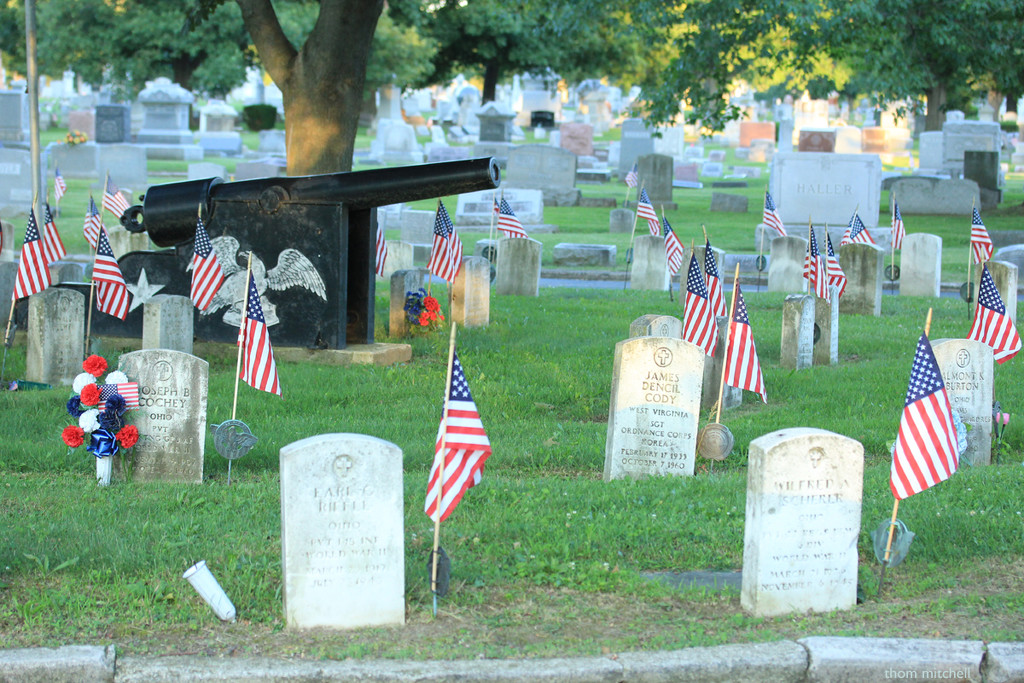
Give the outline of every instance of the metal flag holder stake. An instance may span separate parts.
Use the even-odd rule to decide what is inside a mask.
[[[895,567],[901,564],[909,553],[910,546],[916,534],[908,530],[905,524],[899,519],[892,520],[884,519],[878,525],[870,534],[876,559],[883,565],[883,572],[886,567]],[[889,550],[889,559],[886,561],[886,546],[890,525],[893,529],[892,544]]]
[[[0,364],[0,384],[3,384],[3,379],[5,374],[6,362],[8,351],[13,345],[17,325],[13,321],[13,316],[14,304],[12,301],[12,311],[11,316],[12,320],[8,322],[7,330],[5,334],[3,356],[2,364]],[[3,388],[7,388],[5,384]]]
[[[238,459],[247,454],[259,440],[243,421],[235,419],[231,419],[217,425],[210,425],[210,429],[214,434],[214,445],[217,452],[228,461],[228,474],[227,485],[231,484],[231,465],[233,460]]]

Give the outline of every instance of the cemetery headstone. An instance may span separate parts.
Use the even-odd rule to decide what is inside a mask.
[[[538,296],[543,246],[541,242],[530,238],[503,238],[498,240],[495,284],[495,292],[501,295]]]
[[[722,177],[724,173],[724,164],[717,162],[706,162],[701,169],[701,175],[708,177]]]
[[[610,211],[609,223],[610,221],[610,233],[614,234],[619,233],[629,233],[632,231],[635,214],[631,209],[625,208],[615,208]]]
[[[817,303],[813,295],[791,294],[786,297],[783,309],[780,360],[781,367],[791,370],[799,370],[811,367],[813,363],[815,305]]]
[[[142,343],[142,349],[167,349],[189,354],[193,352],[193,305],[191,299],[185,296],[157,294],[151,297],[144,305]]]
[[[389,336],[396,338],[407,337],[410,331],[410,325],[404,309],[407,292],[414,291],[426,287],[429,271],[425,268],[414,268],[406,270],[397,270],[391,274],[390,281]]]
[[[99,150],[101,146],[94,142],[91,141],[74,145],[58,144],[49,148],[48,162],[51,170],[55,167],[60,169],[63,176],[67,179],[73,178],[95,180],[99,179]]]
[[[143,126],[136,135],[137,143],[145,146],[147,158],[195,160],[199,162],[203,157],[203,149],[194,143],[194,135],[189,127],[189,115],[190,107],[195,98],[188,90],[164,77],[160,77],[147,83],[146,88],[139,93],[138,100],[143,109]]]
[[[387,257],[384,267],[383,279],[390,281],[391,274],[396,271],[409,269],[413,268],[414,261],[413,254],[413,246],[411,243],[399,240],[386,240],[387,252]]]
[[[67,125],[69,132],[77,131],[85,134],[88,139],[95,141],[95,109],[81,109],[68,112],[67,118]]]
[[[918,296],[937,297],[941,295],[942,237],[925,233],[911,233],[906,235],[902,243],[899,278],[899,292],[901,296]]]
[[[14,228],[13,224],[6,221],[0,220],[0,249],[0,262],[10,262],[14,260],[15,247]],[[7,297],[5,301],[11,297]]]
[[[971,206],[981,206],[981,194],[977,183],[971,180],[955,178],[903,177],[895,180],[890,189],[890,196],[896,195],[902,214],[937,215],[954,215],[971,216]]]
[[[943,168],[943,151],[942,147],[943,135],[941,131],[925,131],[920,133],[918,142],[919,170],[924,171],[936,172]]]
[[[665,242],[665,237],[647,234],[635,236],[633,244],[633,258],[629,278],[629,289],[664,291],[668,290],[670,278],[668,270]]]
[[[281,130],[272,129],[259,131],[257,150],[260,155],[285,156],[287,152],[285,132]]]
[[[641,119],[631,118],[622,122],[621,139],[618,168],[618,174],[620,178],[624,177],[641,156],[654,153],[654,142],[650,131]]]
[[[452,317],[454,321],[466,327],[486,327],[489,323],[490,283],[490,261],[482,257],[470,256],[463,258],[452,287]]]
[[[884,153],[886,150],[886,129],[879,126],[868,126],[863,128],[861,132],[862,140],[862,148],[864,153]]]
[[[84,357],[85,299],[84,294],[71,289],[52,287],[29,297],[25,379],[55,386],[70,385],[81,370],[81,362]]]
[[[95,141],[100,144],[117,143],[126,143],[131,141],[131,110],[128,104],[110,104],[108,105],[96,105],[95,110]]]
[[[736,195],[719,192],[712,192],[711,200],[710,211],[715,212],[744,213],[748,213],[748,197],[741,195]]]
[[[967,339],[937,339],[931,342],[951,406],[967,426],[967,448],[960,456],[961,460],[971,465],[987,465],[991,463],[993,401],[994,395],[994,364],[992,348],[984,343]]]
[[[559,129],[561,133],[560,140],[560,147],[579,156],[594,156],[594,146],[593,142],[594,134],[594,130],[593,126],[587,123],[583,123],[568,122],[562,124]]]
[[[1018,268],[1013,264],[1005,261],[991,260],[986,263],[995,286],[1003,302],[1008,316],[1016,323],[1018,279]],[[977,293],[980,289],[980,283],[982,267],[974,265],[971,272],[973,287],[972,292]]]
[[[776,139],[776,126],[774,122],[766,121],[741,121],[739,127],[739,147],[750,147],[753,140],[758,139],[769,139],[773,141]]]
[[[0,148],[0,214],[8,217],[22,214],[27,215],[31,207],[33,195],[32,168],[30,152],[26,150],[10,148]],[[46,187],[45,182],[42,187]]]
[[[234,156],[241,155],[243,147],[241,136],[239,132],[235,131],[237,116],[236,110],[222,100],[212,98],[200,111],[200,131],[198,135],[198,141],[200,146],[206,154],[218,154]]]
[[[402,450],[394,444],[371,436],[355,434],[323,434],[294,442],[280,449],[282,573],[285,620],[288,628],[351,628],[405,623],[405,565],[403,521]]]
[[[862,143],[862,130],[854,126],[841,126],[836,129],[835,153],[842,154],[858,154],[863,152]]]
[[[139,385],[139,409],[132,418],[141,438],[133,449],[132,479],[139,482],[156,481],[202,484],[206,434],[208,382],[209,367],[207,361],[183,352],[164,349],[146,349],[120,355],[118,368]]]
[[[581,244],[575,243],[560,243],[555,245],[552,253],[554,266],[615,266],[616,250],[616,245]]]
[[[109,172],[111,178],[133,205],[140,202],[136,200],[137,195],[142,194],[148,186],[147,158],[145,149],[141,146],[130,144],[106,144],[98,146],[97,152],[98,168],[102,176]]]
[[[24,90],[0,90],[0,144],[7,143],[28,143],[30,138],[29,123],[29,98]],[[0,81],[0,86],[4,85]]]
[[[576,155],[570,151],[547,145],[517,145],[508,154],[507,172],[502,185],[509,188],[540,189],[543,193],[545,205],[557,206],[575,206],[579,204],[580,191],[575,188],[577,161]]]
[[[456,226],[490,226],[495,222],[494,213],[494,201],[504,199],[509,205],[513,212],[524,226],[543,224],[544,193],[539,189],[504,188],[498,192],[491,190],[463,193],[458,196],[454,218]],[[431,216],[429,229],[432,236],[433,222],[433,212],[429,212]],[[425,241],[431,241],[431,237]]]
[[[514,113],[506,111],[496,103],[492,101],[484,105],[476,114],[479,124],[479,140],[490,142],[510,142],[512,121],[515,117]]]
[[[400,239],[413,244],[428,244],[432,243],[436,211],[418,210],[404,208],[401,212],[399,220]]]
[[[835,149],[836,135],[835,130],[821,130],[804,128],[800,130],[798,141],[798,152],[834,153]]]
[[[858,567],[858,538],[860,534],[863,479],[863,446],[853,439],[820,429],[808,428],[790,428],[767,434],[750,442],[747,486],[741,607],[755,616],[774,616],[792,613],[823,612],[853,608],[856,603]]]
[[[774,140],[764,139],[753,139],[751,144],[747,158],[750,162],[759,163],[770,163],[774,157],[776,149]]]
[[[682,322],[678,317],[665,315],[651,314],[645,314],[630,323],[629,338],[651,336],[682,339]]]
[[[672,186],[674,167],[674,161],[672,157],[659,154],[648,154],[638,157],[637,161],[638,169],[638,177],[646,190],[649,198],[657,210],[660,202],[672,202]]]
[[[806,288],[806,281],[803,277],[804,260],[808,242],[805,238],[793,236],[773,238],[770,243],[770,256],[767,280],[768,284],[768,291],[774,291],[792,293],[804,292]]]
[[[659,337],[638,337],[619,342],[615,349],[604,473],[604,481],[630,477],[670,475],[693,475],[704,355],[700,347],[678,339]]]
[[[841,298],[837,296],[837,288],[830,286],[831,294],[829,302],[815,296],[814,321],[818,334],[813,346],[813,364],[827,366],[836,365],[838,361],[839,316]]]
[[[196,180],[210,178],[219,178],[222,180],[228,180],[228,173],[225,166],[211,162],[198,162],[188,164],[187,177],[188,180]]]
[[[769,188],[784,224],[788,227],[805,230],[809,219],[815,224],[846,225],[856,208],[867,228],[876,228],[878,223],[881,189],[881,161],[877,155],[795,152],[776,154],[772,161]],[[905,197],[899,193],[899,203],[902,211]]]
[[[263,178],[279,177],[285,175],[285,168],[282,164],[269,160],[245,161],[240,161],[236,164],[236,168],[234,176],[235,181]]]
[[[874,245],[857,243],[845,245],[839,248],[840,265],[848,279],[846,290],[840,301],[840,312],[847,314],[857,314],[879,316],[881,312],[881,305],[883,278],[883,263],[885,251]]]

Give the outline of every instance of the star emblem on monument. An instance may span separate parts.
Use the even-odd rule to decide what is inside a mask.
[[[165,286],[162,284],[150,284],[144,268],[140,270],[137,284],[133,284],[126,282],[126,286],[132,295],[132,300],[130,305],[129,312],[134,310],[139,306],[148,302]]]

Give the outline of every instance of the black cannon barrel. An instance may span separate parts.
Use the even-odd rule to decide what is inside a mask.
[[[351,209],[366,209],[404,202],[497,188],[500,178],[499,166],[493,157],[341,173],[306,176],[262,178],[233,182],[222,182],[215,178],[158,185],[147,188],[142,207],[133,207],[121,221],[132,232],[147,232],[154,243],[162,247],[174,246],[193,238],[195,231],[197,210],[201,205],[204,219],[216,211],[215,205],[224,202],[257,202],[270,212],[288,204],[343,203]]]

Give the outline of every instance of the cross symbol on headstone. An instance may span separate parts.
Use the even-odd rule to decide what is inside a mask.
[[[349,470],[354,466],[353,460],[347,455],[341,455],[334,460],[334,468],[340,477],[347,475]]]
[[[666,347],[660,347],[655,354],[655,361],[660,367],[664,367],[670,364],[672,360],[672,354]]]

